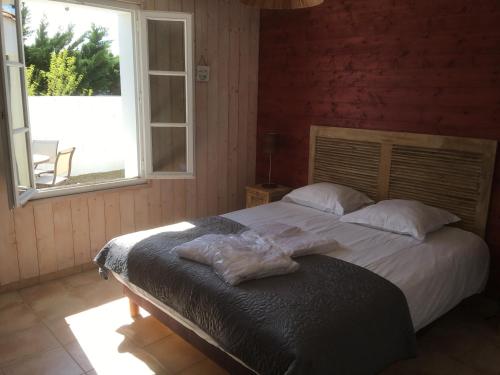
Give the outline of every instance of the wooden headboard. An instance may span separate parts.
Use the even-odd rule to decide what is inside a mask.
[[[496,151],[496,141],[457,137],[330,127],[312,126],[310,132],[309,183],[322,182],[332,182],[348,186],[365,193],[374,200],[393,199],[411,199],[448,210],[463,219],[458,226],[484,237],[486,227]]]

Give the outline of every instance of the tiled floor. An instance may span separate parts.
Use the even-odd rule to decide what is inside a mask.
[[[142,317],[134,320],[128,316],[128,301],[123,298],[121,288],[116,281],[100,281],[95,270],[87,272],[19,291],[0,295],[0,375],[27,374],[31,375],[131,374],[148,374],[213,375],[226,373],[203,355],[150,316],[142,311]],[[383,375],[406,374],[500,374],[500,316],[485,319],[499,311],[496,302],[475,296],[426,329],[418,335],[419,355],[416,359],[397,363],[385,371]]]

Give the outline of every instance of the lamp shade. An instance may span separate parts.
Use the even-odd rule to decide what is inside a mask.
[[[310,7],[315,6],[321,4],[325,0],[241,0],[241,2],[247,5],[264,9],[297,9]]]
[[[265,133],[263,136],[263,152],[268,154],[273,153],[276,151],[278,144],[278,133],[270,132],[269,133]]]

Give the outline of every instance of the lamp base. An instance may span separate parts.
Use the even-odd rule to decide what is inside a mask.
[[[275,183],[266,183],[262,184],[262,187],[265,188],[269,189],[276,188],[278,185]]]

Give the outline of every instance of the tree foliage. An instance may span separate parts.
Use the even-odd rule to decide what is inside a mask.
[[[47,90],[46,95],[51,96],[65,96],[74,94],[77,90],[83,78],[83,75],[77,73],[76,66],[76,59],[74,56],[70,56],[68,50],[65,49],[58,52],[52,52],[51,57],[49,71],[44,73],[43,75],[47,83]]]
[[[111,94],[120,92],[120,82],[119,57],[114,55],[110,52],[111,42],[105,38],[108,36],[106,28],[92,24],[91,29],[86,34],[85,41],[81,46],[80,50],[76,53],[78,71],[84,76],[80,86],[82,90],[90,90],[102,94]]]
[[[106,28],[92,24],[90,29],[75,39],[74,26],[70,25],[64,30],[59,30],[53,35],[49,35],[48,29],[49,25],[47,18],[43,17],[36,31],[29,29],[29,9],[24,5],[22,9],[24,47],[27,70],[27,82],[29,95],[120,95],[120,87],[119,57],[114,55],[111,51],[111,41],[107,39],[108,33]],[[35,32],[34,42],[27,46],[26,41]]]
[[[27,66],[26,71],[27,90],[29,96],[33,96],[38,95],[39,91],[40,79],[40,77],[36,74],[34,65],[32,65],[28,67]]]

